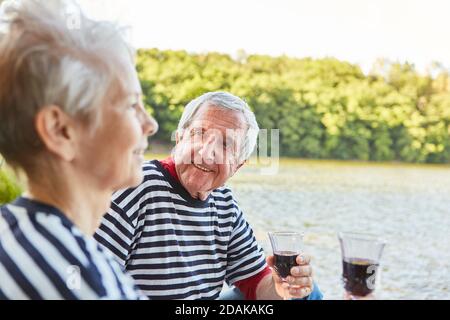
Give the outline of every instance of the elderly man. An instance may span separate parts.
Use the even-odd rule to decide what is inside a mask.
[[[246,103],[239,98],[228,93],[216,92],[205,94],[189,103],[186,107],[178,126],[175,146],[172,157],[163,161],[149,161],[144,166],[144,181],[139,187],[115,192],[111,206],[94,238],[113,253],[134,278],[143,293],[154,299],[218,299],[224,283],[237,286],[247,299],[280,299],[287,294],[294,298],[306,298],[314,290],[308,256],[297,256],[298,266],[293,268],[286,284],[269,268],[273,263],[273,257],[268,257],[267,261],[230,189],[224,186],[225,182],[234,175],[250,156],[255,147],[259,128],[254,115]]]

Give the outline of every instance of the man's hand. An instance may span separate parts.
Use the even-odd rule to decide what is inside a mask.
[[[274,269],[274,257],[272,256],[267,257],[267,261],[268,265],[272,268],[272,276],[277,294],[281,297],[288,298],[303,298],[307,296],[312,292],[313,288],[312,269],[310,265],[310,261],[311,259],[309,255],[299,255],[296,259],[298,266],[291,268],[291,273],[286,279],[287,282],[284,282],[276,272]]]
[[[347,292],[345,292],[344,295],[344,300],[377,300],[374,294],[372,293],[365,296],[361,297],[354,296]]]

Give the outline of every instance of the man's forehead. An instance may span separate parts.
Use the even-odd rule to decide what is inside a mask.
[[[190,127],[190,132],[198,133],[202,133],[207,135],[211,135],[224,136],[228,138],[237,139],[241,137],[245,136],[247,130],[242,128],[218,128],[214,126],[209,126],[204,123],[200,122],[196,123],[193,123]]]
[[[242,136],[245,136],[247,131],[247,126],[242,127],[231,124],[232,125],[224,125],[221,123],[214,122],[209,120],[199,119],[191,123],[189,127],[191,130],[200,131],[207,134],[211,134],[220,135],[236,139]]]
[[[193,120],[191,125],[198,127],[198,126],[208,128],[215,128],[223,130],[230,129],[247,129],[247,125],[246,120],[244,114],[240,111],[229,109],[223,107],[219,107],[214,105],[203,105],[198,111]]]

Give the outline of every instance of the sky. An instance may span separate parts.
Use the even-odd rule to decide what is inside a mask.
[[[130,27],[131,43],[138,48],[183,49],[192,52],[202,52],[216,51],[233,55],[242,49],[248,53],[266,54],[274,56],[285,55],[296,57],[332,57],[358,64],[367,72],[378,57],[394,61],[414,63],[419,71],[423,71],[432,61],[442,62],[446,68],[450,68],[450,0],[250,0],[78,0],[87,14],[95,18],[113,20]]]

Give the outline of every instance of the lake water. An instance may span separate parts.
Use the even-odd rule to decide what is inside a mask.
[[[341,280],[342,265],[337,233],[342,230],[381,234],[388,242],[382,257],[380,278],[377,284],[376,297],[382,299],[450,299],[450,166],[438,166],[394,164],[374,164],[347,162],[282,160],[277,175],[262,175],[260,166],[252,165],[242,168],[228,183],[232,188],[247,219],[252,226],[256,236],[266,252],[272,253],[266,232],[274,230],[297,230],[305,233],[305,251],[312,255],[315,278],[327,299],[341,299],[343,295]]]

